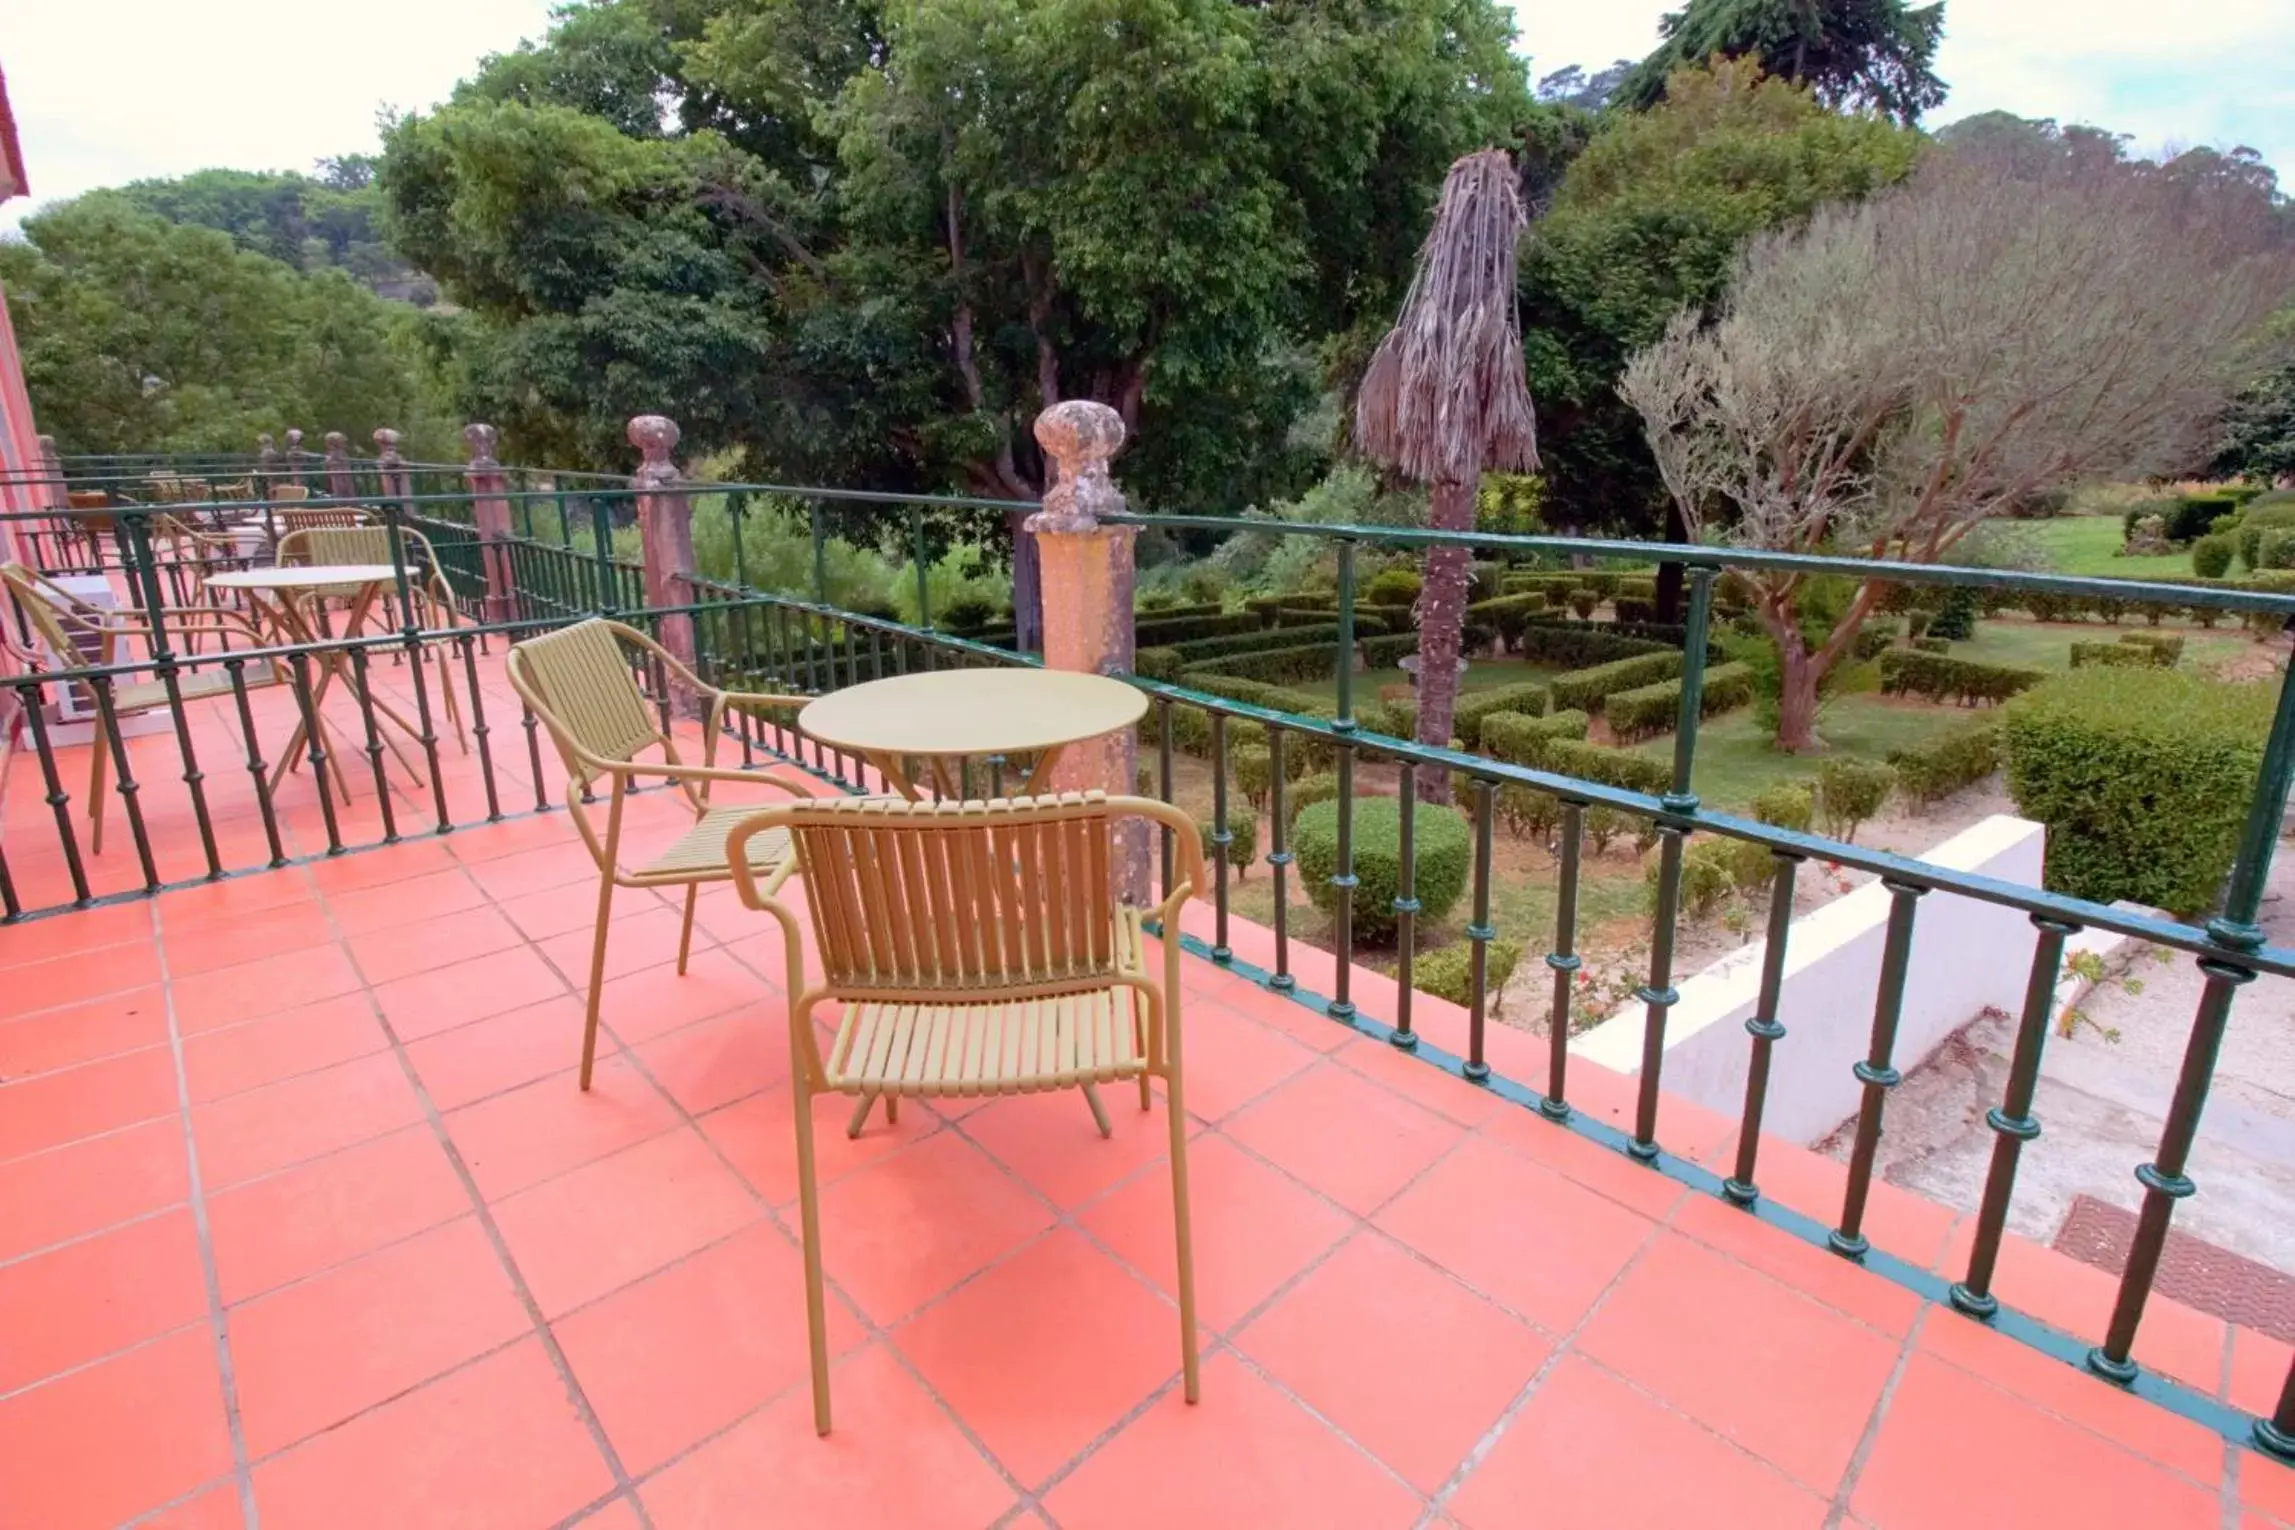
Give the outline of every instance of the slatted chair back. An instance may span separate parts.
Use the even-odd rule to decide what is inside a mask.
[[[311,490],[307,485],[287,483],[272,485],[267,496],[274,501],[302,501],[310,498]]]
[[[568,768],[586,786],[600,773],[583,759],[625,763],[662,738],[626,657],[615,624],[593,618],[520,642],[511,648],[508,661],[515,682],[552,736]]]
[[[66,617],[70,609],[69,596],[62,607],[47,592],[55,588],[37,572],[17,562],[0,564],[0,581],[46,649],[46,654],[10,649],[20,659],[40,669],[57,664],[69,668],[82,662]]]
[[[298,531],[314,529],[358,528],[372,526],[374,517],[365,509],[353,506],[336,506],[304,509],[277,509],[273,514],[283,538]],[[289,497],[276,489],[273,493],[275,499]]]
[[[1020,993],[1048,994],[1104,986],[1116,972],[1115,909],[1109,865],[1109,806],[1104,796],[986,802],[825,801],[793,810],[787,819],[806,884],[825,987],[839,997],[889,999]]]

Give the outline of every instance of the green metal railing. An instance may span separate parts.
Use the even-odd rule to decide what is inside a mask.
[[[2237,991],[2260,975],[2295,976],[2295,950],[2268,944],[2257,918],[2295,759],[2295,686],[2284,679],[2220,913],[2201,924],[2103,905],[1712,810],[1693,789],[1717,586],[1730,571],[1779,571],[1917,586],[1973,586],[2003,597],[2099,596],[2241,614],[2274,626],[2295,614],[2295,596],[2216,585],[2157,584],[1592,539],[1459,534],[1404,528],[1233,522],[1205,517],[1120,516],[1138,527],[1313,537],[1330,543],[1338,582],[1331,718],[1279,711],[1166,683],[1137,679],[1152,701],[1141,736],[1166,801],[1175,795],[1175,716],[1192,710],[1208,717],[1214,938],[1200,953],[1365,1035],[1377,1036],[1570,1130],[2246,1444],[2295,1458],[2295,1370],[2270,1418],[2252,1418],[2139,1366],[2132,1357],[2177,1202],[2197,1191],[2187,1169]],[[1355,713],[1356,583],[1364,552],[1448,543],[1499,556],[1627,558],[1682,566],[1688,591],[1680,702],[1665,790],[1640,792],[1369,731]],[[2196,957],[2205,980],[2157,1152],[2135,1171],[2144,1192],[2136,1235],[2104,1333],[2080,1338],[2013,1311],[1993,1288],[2022,1150],[2039,1131],[2033,1103],[2067,939],[2084,928],[2111,931]],[[2023,912],[2037,931],[2006,1090],[1988,1119],[1996,1140],[1966,1266],[1949,1281],[1873,1245],[1864,1227],[1890,1095],[1901,1081],[1897,1030],[1923,898],[1937,891]],[[698,670],[716,683],[817,694],[886,675],[953,666],[1034,663],[1027,655],[934,630],[921,578],[917,624],[750,586],[737,535],[735,578],[694,578],[690,602],[650,609],[611,550],[612,493],[514,491],[511,559],[518,572],[519,620],[439,634],[410,631],[330,646],[363,658],[450,643],[477,687],[472,644],[604,609],[649,626],[689,625]],[[1759,1187],[1760,1134],[1773,1057],[1793,1042],[1778,1019],[1798,870],[1812,859],[1875,873],[1890,897],[1884,956],[1865,1054],[1852,1068],[1862,1099],[1840,1205],[1824,1220],[1778,1204]],[[1700,834],[1756,845],[1771,857],[1767,933],[1737,1140],[1725,1177],[1664,1148],[1664,1070],[1686,847]],[[1589,814],[1619,812],[1652,826],[1658,849],[1653,937],[1642,985],[1643,1045],[1632,1122],[1620,1132],[1570,1102],[1570,1035]],[[1549,794],[1561,803],[1547,1075],[1542,1091],[1494,1073],[1486,1054],[1496,794],[1517,787]],[[1421,806],[1410,788],[1435,771],[1463,786],[1473,848],[1465,1053],[1447,1054],[1414,1027],[1411,965],[1418,929],[1416,850]],[[1354,822],[1360,764],[1393,764],[1402,779],[1396,1014],[1364,1015],[1351,988],[1357,945]],[[1298,864],[1283,799],[1293,765],[1327,760],[1337,780],[1336,867],[1330,879],[1333,993],[1311,994],[1293,973],[1288,881]],[[1273,966],[1260,970],[1230,950],[1230,741],[1240,722],[1265,730],[1270,757]],[[187,667],[225,666],[257,780],[263,767],[240,672],[276,656],[295,668],[298,700],[309,706],[308,652],[189,656],[157,651],[146,664],[3,682],[36,703],[40,684],[87,682],[99,695],[128,673],[168,680]],[[759,724],[738,724],[744,761],[775,754],[855,791],[871,786],[860,763],[782,720]],[[923,517],[936,503],[1002,509],[993,503],[728,484],[699,492],[889,505],[921,551]],[[33,739],[80,905],[93,901],[76,857],[66,795],[33,706]],[[385,506],[391,523],[463,529],[452,495],[411,495]],[[131,512],[119,514],[120,560],[157,606],[159,568]],[[1016,761],[963,761],[966,790],[1000,791]],[[177,710],[184,784],[204,825],[199,767]],[[0,846],[0,917],[28,917],[8,874],[7,846]],[[814,512],[814,594],[826,593],[821,512]],[[542,770],[531,717],[523,719],[537,783]],[[438,832],[459,821],[438,789]],[[436,783],[436,741],[425,711],[422,731]],[[226,874],[208,834],[207,875]],[[487,766],[487,817],[502,816]],[[1168,837],[1160,857],[1167,890],[1174,862]],[[145,852],[145,891],[164,885]],[[329,854],[344,850],[328,815]]]

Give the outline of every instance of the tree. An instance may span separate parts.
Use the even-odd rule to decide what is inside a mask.
[[[1480,478],[1486,468],[1520,471],[1539,465],[1533,404],[1526,388],[1514,294],[1517,244],[1526,221],[1513,163],[1503,150],[1483,150],[1453,164],[1397,322],[1372,359],[1358,402],[1357,439],[1371,459],[1432,486],[1428,523],[1437,530],[1473,531]],[[1421,743],[1447,749],[1451,741],[1472,553],[1462,545],[1429,546],[1418,604],[1417,736]],[[1430,771],[1421,780],[1422,798],[1449,801],[1448,775]]]
[[[390,129],[382,176],[400,243],[480,320],[470,374],[519,442],[577,446],[580,461],[615,461],[625,400],[678,416],[696,453],[740,448],[751,472],[857,487],[951,489],[1033,500],[1045,485],[1029,422],[1051,402],[1089,396],[1115,406],[1135,433],[1125,479],[1143,501],[1229,511],[1295,491],[1311,466],[1284,436],[1313,400],[1315,348],[1394,301],[1441,166],[1472,143],[1505,137],[1530,106],[1504,11],[1486,0],[945,0],[605,1],[567,8],[547,42],[491,61],[448,107]]]
[[[1746,252],[1716,323],[1686,311],[1629,366],[1621,390],[1642,416],[1664,478],[1690,528],[1744,547],[1936,562],[1977,526],[2041,490],[2081,480],[2181,472],[2206,456],[2226,402],[2271,354],[2263,325],[2295,285],[2295,261],[2277,230],[2223,188],[2191,188],[2142,165],[2059,161],[2037,165],[1988,151],[1938,150],[1906,184],[1862,204],[1824,208],[1803,229],[1760,236]],[[1885,581],[1865,579],[1827,629],[1803,632],[1806,575],[1771,572],[1747,577],[1756,614],[1779,648],[1780,748],[1814,749],[1818,688],[1871,612]]]
[[[374,159],[353,155],[320,161],[317,179],[292,172],[252,172],[224,169],[202,170],[176,179],[137,181],[110,193],[139,210],[174,223],[224,231],[238,246],[303,271],[337,266],[381,294],[426,305],[435,300],[435,288],[389,250],[382,233],[382,198],[373,181]]]
[[[1946,85],[1932,71],[1935,54],[1943,34],[1945,5],[1911,6],[1904,0],[1690,0],[1683,11],[1667,14],[1660,23],[1664,41],[1617,85],[1612,100],[1633,110],[1649,110],[1663,97],[1675,72],[1719,57],[1752,60],[1768,72],[1811,89],[1819,100],[1836,109],[1869,108],[1908,126],[1946,97]]]
[[[2223,443],[2211,470],[2217,475],[2244,477],[2275,485],[2295,477],[2295,363],[2280,366],[2255,381],[2237,397],[2227,417]],[[2282,315],[2282,324],[2295,331],[2295,316]]]
[[[1538,400],[1550,522],[1641,536],[1667,533],[1667,497],[1633,411],[1617,396],[1616,383],[1629,357],[1660,338],[1670,317],[1685,306],[1705,308],[1720,297],[1746,238],[1762,230],[1790,226],[1826,202],[1863,197],[1909,174],[1919,153],[1919,135],[1883,122],[1828,112],[1808,93],[1745,62],[1677,75],[1663,102],[1645,114],[1613,114],[1575,159],[1523,250],[1520,301],[1531,388]]]
[[[0,243],[0,264],[37,414],[65,451],[246,450],[259,431],[344,429],[359,440],[384,424],[407,432],[409,452],[444,452],[453,436],[413,330],[424,316],[377,297],[335,270],[300,273],[279,261],[237,248],[223,232],[171,223],[139,211],[115,193],[93,193],[25,220],[26,243]]]

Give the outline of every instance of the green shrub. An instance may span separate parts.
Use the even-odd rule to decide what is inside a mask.
[[[1183,668],[1181,657],[1175,649],[1167,647],[1148,647],[1137,650],[1134,661],[1134,672],[1143,677],[1168,683],[1177,683]]]
[[[1888,764],[1848,756],[1829,758],[1821,765],[1818,780],[1817,804],[1826,835],[1852,843],[1857,829],[1881,810],[1894,784],[1895,772]]]
[[[1680,909],[1693,918],[1704,918],[1720,906],[1739,883],[1738,870],[1744,843],[1712,836],[1694,840],[1683,850],[1680,881]],[[1658,913],[1661,858],[1652,856],[1645,866],[1645,893],[1647,910],[1654,916]]]
[[[2261,533],[2257,551],[2257,560],[2252,566],[2258,571],[2295,568],[2295,528],[2274,527],[2264,529]]]
[[[1463,940],[1414,957],[1411,987],[1466,1008],[1472,1005],[1472,960],[1475,942]],[[1486,944],[1485,989],[1487,1007],[1495,1009],[1505,985],[1518,965],[1523,950],[1518,942],[1496,938]]]
[[[1188,688],[1225,699],[1278,711],[1308,716],[1328,717],[1334,714],[1330,704],[1301,692],[1270,683],[1200,669],[1190,673],[1184,682]]]
[[[1924,637],[1911,638],[1910,647],[1916,651],[1927,653],[1940,654],[1948,653],[1951,646],[1949,640],[1939,637]]]
[[[1753,818],[1764,824],[1797,832],[1807,832],[1815,820],[1815,796],[1808,786],[1796,783],[1782,782],[1773,784],[1756,795],[1750,805]]]
[[[1276,684],[1318,679],[1334,674],[1337,661],[1336,649],[1326,642],[1261,650],[1233,654],[1184,667],[1179,684],[1193,686],[1198,675],[1221,675]]]
[[[1422,583],[1420,574],[1407,569],[1393,568],[1381,572],[1372,578],[1364,588],[1364,599],[1372,605],[1406,608],[1410,607],[1419,599]]]
[[[1230,812],[1227,819],[1227,830],[1231,840],[1227,848],[1227,863],[1235,872],[1239,880],[1246,878],[1249,867],[1255,858],[1257,826],[1256,814],[1248,811],[1240,813]],[[1214,838],[1214,823],[1209,819],[1199,821],[1198,827],[1203,852],[1208,863],[1218,850]]]
[[[2238,545],[2233,535],[2218,531],[2197,539],[2192,545],[2192,567],[2197,576],[2207,578],[2220,578],[2228,574]]]
[[[1466,620],[1470,626],[1484,626],[1494,632],[1501,643],[1510,649],[1516,645],[1532,616],[1547,609],[1546,597],[1540,592],[1523,592],[1474,602],[1466,608]]]
[[[2211,909],[2233,858],[2273,708],[2271,687],[2228,685],[2182,671],[2092,669],[2053,678],[2009,707],[2004,726],[2010,789],[2020,812],[2047,825],[2046,886],[2101,903],[2126,899],[2187,915]]]
[[[1648,822],[1619,809],[1597,806],[1586,809],[1582,820],[1584,836],[1591,844],[1596,857],[1606,855],[1610,846],[1618,839],[1632,833],[1638,841],[1644,832],[1655,832],[1642,828]]]
[[[1918,805],[1929,805],[1991,776],[2001,765],[2001,742],[1998,724],[1989,720],[1916,746],[1893,750],[1888,756],[1889,763],[1897,772],[1897,788]]]
[[[2071,667],[2075,669],[2090,667],[2169,667],[2175,661],[2161,649],[2114,642],[2074,642],[2070,647]]]
[[[1554,706],[1592,711],[1600,707],[1608,696],[1676,678],[1681,672],[1685,656],[1676,649],[1660,650],[1614,660],[1560,675],[1548,686]]]
[[[2186,640],[2182,634],[2166,634],[2154,632],[2128,632],[2120,635],[2118,641],[2123,644],[2153,648],[2166,656],[2162,663],[2163,667],[2170,667],[2179,662],[2183,654]]]
[[[1416,739],[1416,701],[1399,699],[1376,703],[1363,709],[1361,720],[1365,729],[1399,739]]]
[[[1135,618],[1135,644],[1141,647],[1174,645],[1194,641],[1254,633],[1263,629],[1260,620],[1250,612],[1174,616],[1158,615],[1152,618]]]
[[[1338,793],[1338,782],[1335,774],[1320,773],[1304,777],[1290,784],[1285,790],[1284,811],[1291,825],[1295,825],[1299,813],[1317,804],[1336,800]]]
[[[936,613],[937,624],[941,629],[960,635],[984,632],[997,621],[1000,612],[996,603],[984,597],[966,596],[952,601],[942,610]]]
[[[1624,658],[1675,651],[1678,657],[1678,645],[1622,635],[1608,624],[1534,620],[1523,632],[1520,642],[1521,656],[1535,662],[1578,669]]]
[[[1267,748],[1259,746],[1249,746],[1232,751],[1230,756],[1235,786],[1254,810],[1263,810],[1266,804],[1272,777],[1271,755]]]
[[[1356,886],[1352,905],[1354,934],[1370,944],[1391,941],[1396,926],[1393,905],[1399,883],[1400,809],[1393,796],[1358,797],[1354,805],[1352,845]],[[1437,924],[1450,913],[1466,889],[1473,838],[1465,821],[1455,810],[1420,803],[1414,812],[1415,892],[1423,921]],[[1341,804],[1335,800],[1316,803],[1295,816],[1293,829],[1300,873],[1307,893],[1327,915],[1335,914],[1338,899],[1329,879],[1337,873],[1337,819]]]
[[[1682,680],[1674,679],[1609,695],[1604,702],[1604,716],[1614,736],[1623,742],[1673,730],[1678,721],[1682,702]],[[1754,669],[1746,663],[1728,663],[1707,670],[1700,698],[1700,716],[1713,716],[1751,703],[1754,693]]]
[[[1910,639],[1916,643],[1926,635],[1935,614],[1927,611],[1914,611],[1907,614],[1907,629]]]
[[[1591,721],[1585,712],[1574,709],[1539,717],[1503,712],[1484,717],[1480,725],[1480,749],[1492,758],[1509,763],[1536,768],[1543,765],[1545,745],[1555,739],[1583,741]]]
[[[1945,590],[1927,629],[1927,635],[1954,641],[1965,641],[1973,635],[1979,602],[1977,591],[1965,586],[1952,586]]]
[[[1179,658],[1184,666],[1202,665],[1245,653],[1320,644],[1327,653],[1333,653],[1341,631],[1335,622],[1326,621],[1316,625],[1257,629],[1166,644]]]
[[[2003,701],[2040,683],[2049,673],[2036,668],[1985,663],[1911,649],[1893,649],[1879,657],[1882,687],[1886,693],[1918,695],[1938,702],[1953,700],[1965,705]]]
[[[1574,590],[1566,596],[1567,608],[1581,621],[1591,621],[1600,603],[1600,597],[1592,590]]]
[[[1570,738],[1556,738],[1545,741],[1539,767],[1558,774],[1654,796],[1669,790],[1671,783],[1671,769],[1667,761]]]
[[[1497,791],[1494,806],[1497,817],[1512,838],[1544,841],[1550,837],[1562,817],[1560,799],[1545,791],[1519,784],[1502,784]]]
[[[2208,534],[2218,520],[2235,512],[2241,507],[2237,496],[2215,490],[2181,495],[2167,519],[2167,534],[2170,541],[2179,544],[2192,542]]]
[[[1419,640],[1415,631],[1406,631],[1397,634],[1367,636],[1360,641],[1359,649],[1365,668],[1382,670],[1396,667],[1402,658],[1417,651]]]
[[[1544,715],[1550,706],[1550,694],[1545,684],[1520,682],[1465,692],[1459,696],[1454,712],[1453,730],[1466,749],[1480,748],[1482,724],[1487,717],[1500,713],[1510,713],[1535,717]]]

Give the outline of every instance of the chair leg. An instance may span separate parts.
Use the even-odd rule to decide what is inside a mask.
[[[1185,1400],[1192,1405],[1200,1400],[1200,1375],[1187,1156],[1186,1127],[1180,1074],[1175,1057],[1173,1070],[1168,1074],[1166,1103],[1169,1119],[1178,1292],[1183,1358],[1183,1384]]]
[[[1112,1124],[1094,1086],[1087,1082],[1081,1086],[1083,1095],[1089,1107],[1100,1134],[1104,1138],[1112,1138]]]
[[[898,1096],[886,1095],[884,1099],[886,1114],[888,1125],[898,1125]]]
[[[801,1075],[794,1087],[794,1110],[800,1190],[801,1238],[804,1265],[810,1365],[816,1432],[824,1436],[831,1431],[831,1419],[819,1213],[811,1103],[812,1093]]]
[[[860,1095],[847,1127],[848,1139],[857,1139],[865,1128],[871,1109],[877,1099],[876,1095],[864,1093]],[[888,1120],[891,1102],[888,1099]]]
[[[105,789],[107,780],[108,737],[100,719],[94,731],[89,801],[88,808],[91,824],[91,854],[100,854],[102,849]]]
[[[686,975],[695,916],[698,888],[697,883],[687,883],[685,891],[680,941],[676,969],[679,976]]]
[[[602,990],[613,889],[613,878],[610,870],[602,876],[598,904],[588,987],[583,1044],[578,1085],[585,1092],[591,1088],[597,1033],[599,1027]]]

